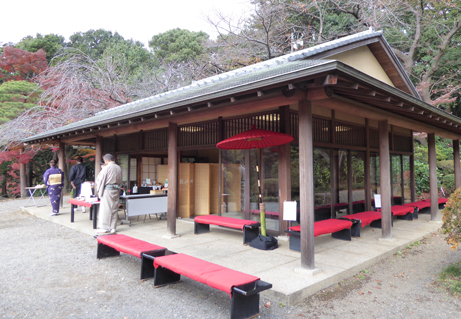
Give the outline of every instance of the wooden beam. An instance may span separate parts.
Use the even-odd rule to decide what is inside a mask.
[[[172,237],[177,235],[176,234],[177,202],[178,190],[178,152],[177,148],[178,126],[176,123],[169,123],[168,132],[168,192],[167,231],[167,235]]]
[[[301,100],[298,105],[299,109],[298,113],[299,117],[299,134],[301,142],[299,144],[299,166],[300,188],[300,221],[301,231],[300,235],[301,247],[301,268],[312,270],[316,269],[315,268],[314,227],[314,215],[315,211],[314,204],[314,185],[313,162],[313,131],[312,108],[310,101],[306,100]]]
[[[458,189],[461,185],[461,174],[460,153],[459,140],[453,140],[453,145],[454,161],[454,165],[455,185],[455,189]]]
[[[428,145],[429,167],[430,193],[431,205],[431,221],[439,221],[438,204],[438,195],[437,172],[436,148],[435,139],[435,134],[431,132],[428,136]]]
[[[96,179],[101,170],[100,163],[102,161],[103,153],[102,155],[103,147],[103,138],[100,136],[96,136],[96,144],[95,159],[94,163],[95,171],[95,181],[93,182],[96,182]],[[98,195],[96,194],[95,194],[96,196]]]
[[[378,122],[379,138],[379,156],[380,176],[381,204],[382,238],[387,239],[392,238],[392,223],[391,200],[390,171],[389,139],[388,122],[387,120],[383,120]]]

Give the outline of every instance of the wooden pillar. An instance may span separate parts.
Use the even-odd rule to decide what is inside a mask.
[[[59,143],[58,160],[58,165],[60,169],[64,172],[65,172],[65,143]],[[60,206],[63,207],[63,197],[65,196],[61,196],[60,199]],[[64,175],[64,179],[68,179],[68,177]],[[63,191],[62,192],[63,194]]]
[[[281,212],[279,215],[279,234],[283,234],[284,230],[288,229],[287,221],[283,220],[283,201],[291,201],[291,164],[290,143],[287,143],[278,147],[279,164],[278,165],[279,193],[279,212]],[[281,106],[280,109],[280,133],[290,134],[291,130],[290,125],[290,110],[289,106]]]
[[[245,158],[245,168],[244,195],[244,201],[245,209],[244,211],[245,215],[245,219],[250,219],[250,198],[251,194],[250,183],[250,168],[251,164],[250,157],[250,150],[244,150]]]
[[[430,192],[431,206],[431,220],[435,221],[438,220],[438,195],[437,172],[436,152],[435,139],[435,133],[428,133],[428,144],[429,166]]]
[[[218,211],[218,215],[220,216],[222,215],[223,195],[222,197],[223,191],[223,176],[222,155],[222,150],[218,148],[219,156],[219,168],[218,173],[219,171],[218,184],[219,182],[218,189],[219,196],[218,203],[219,208]],[[222,141],[223,140],[224,132],[224,123],[222,117],[218,117],[218,126],[217,130],[218,142]]]
[[[457,189],[461,186],[461,181],[460,162],[459,142],[459,140],[453,140],[454,163],[455,186],[456,190]]]
[[[167,224],[167,236],[176,236],[176,227],[177,207],[178,185],[178,167],[177,132],[177,123],[169,123],[168,136],[168,201]]]
[[[366,149],[364,163],[364,171],[365,177],[364,175],[365,201],[365,211],[370,211],[371,209],[371,180],[370,159],[370,147],[369,126],[369,121],[370,120],[366,119],[366,136],[365,134],[366,142]]]
[[[394,200],[394,187],[393,183],[394,179],[393,162],[393,157],[391,154],[389,158],[390,164],[390,172],[389,170],[390,176],[390,190],[391,202],[391,206],[394,205],[395,205]]]
[[[411,131],[412,141],[411,145],[412,147],[412,153],[410,156],[410,184],[411,198],[411,202],[415,202],[416,200],[416,192],[415,175],[414,156],[414,148],[413,131]]]
[[[28,192],[26,191],[25,187],[27,187],[26,182],[27,184],[26,171],[26,164],[24,163],[19,163],[20,179],[20,191],[21,197],[26,197],[28,196]],[[25,151],[24,147],[20,149],[20,154],[23,154]]]
[[[353,181],[352,170],[352,154],[351,150],[347,150],[347,157],[348,183],[348,214],[353,214],[353,189],[352,185]]]
[[[331,214],[331,218],[336,218],[336,213],[335,204],[337,204],[339,200],[338,201],[339,196],[338,187],[339,168],[338,151],[331,148],[330,153],[330,187],[331,201],[330,206]]]
[[[382,232],[382,238],[387,239],[392,238],[392,219],[393,217],[391,211],[390,172],[389,138],[388,127],[388,120],[379,121],[379,140],[380,180],[381,198]]]
[[[96,182],[96,179],[98,175],[101,170],[100,163],[101,163],[103,154],[102,155],[103,137],[101,136],[96,136],[96,143],[95,162],[95,175],[94,177]]]
[[[301,268],[313,270],[315,267],[314,234],[314,182],[313,159],[313,132],[312,109],[310,101],[302,99],[299,103],[299,167],[300,189],[300,221],[301,231],[300,235],[301,245]]]
[[[401,184],[400,182],[401,192],[401,201],[400,205],[403,205],[405,202],[405,194],[404,171],[404,156],[402,155],[400,155],[400,176]]]

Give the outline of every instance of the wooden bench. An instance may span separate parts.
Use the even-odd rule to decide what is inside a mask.
[[[249,244],[254,238],[258,237],[260,224],[259,222],[251,220],[245,220],[236,218],[226,217],[214,215],[204,215],[200,216],[196,216],[194,219],[194,234],[200,234],[210,232],[210,225],[215,225],[234,229],[238,229],[243,231],[243,244]]]
[[[163,247],[121,234],[113,234],[109,235],[97,236],[98,247],[97,248],[97,258],[99,259],[109,257],[120,256],[120,252],[137,257],[141,259],[141,279],[152,278],[155,272],[152,262],[152,259],[148,256],[153,256],[164,255],[167,249]]]
[[[370,225],[370,227],[376,228],[380,228],[382,227],[381,218],[381,212],[377,211],[365,211],[367,212],[362,212],[349,215],[346,215],[340,218],[343,219],[357,220],[361,223],[362,228],[368,225]],[[360,237],[360,233],[356,236],[358,234],[352,234],[352,237],[356,237]]]
[[[68,199],[68,203],[72,204],[71,205],[71,223],[75,222],[74,221],[74,209],[76,209],[78,205],[79,206],[90,207],[89,220],[93,220],[93,229],[97,229],[97,214],[100,202],[99,201],[91,203],[81,200],[79,200],[71,198],[72,199]]]
[[[345,240],[349,240],[350,241],[352,237],[360,237],[360,223],[356,220],[331,219],[323,220],[322,221],[314,222],[314,237],[322,235],[331,233],[333,238]],[[300,233],[301,227],[299,225],[290,228],[287,232],[289,235],[289,249],[295,251],[300,251]]]
[[[448,200],[448,198],[438,198],[438,201],[439,209],[443,209]],[[431,201],[430,199],[426,199],[421,201],[428,202],[430,203]]]
[[[168,251],[164,256],[153,257],[153,264],[155,269],[154,286],[156,287],[180,281],[182,275],[211,287],[225,292],[229,294],[231,298],[231,318],[250,318],[259,315],[259,292],[272,288],[272,284],[260,280],[260,278],[237,271],[184,254],[171,252]],[[199,312],[195,315],[199,316]]]

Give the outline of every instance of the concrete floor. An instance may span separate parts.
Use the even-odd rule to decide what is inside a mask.
[[[125,223],[117,227],[117,232],[168,248],[170,250],[183,253],[259,277],[264,281],[272,283],[273,288],[262,293],[265,297],[289,305],[296,303],[318,291],[354,275],[363,269],[393,254],[399,250],[441,228],[441,222],[430,221],[430,215],[422,214],[418,220],[408,221],[395,219],[392,231],[393,240],[380,240],[381,230],[368,227],[361,228],[361,237],[346,241],[335,239],[328,235],[323,235],[315,238],[315,264],[318,272],[314,275],[300,271],[300,253],[288,250],[288,237],[278,237],[279,248],[272,251],[262,251],[243,245],[242,232],[234,230],[212,226],[209,234],[193,235],[193,219],[178,219],[176,225],[177,238],[166,238],[167,222],[152,215],[151,219],[139,217],[139,222],[136,217],[130,218],[131,226]],[[67,202],[68,195],[64,199],[64,205],[59,216],[49,216],[51,209],[48,198],[48,206],[38,207],[30,206],[21,209],[32,215],[76,230],[91,236],[96,234],[88,213],[76,212],[74,224],[70,222],[70,206]],[[118,213],[123,218],[123,210]]]

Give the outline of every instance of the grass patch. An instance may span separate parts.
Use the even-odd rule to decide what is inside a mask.
[[[447,267],[443,269],[439,276],[439,282],[451,293],[455,295],[461,295],[461,262],[458,262]]]

